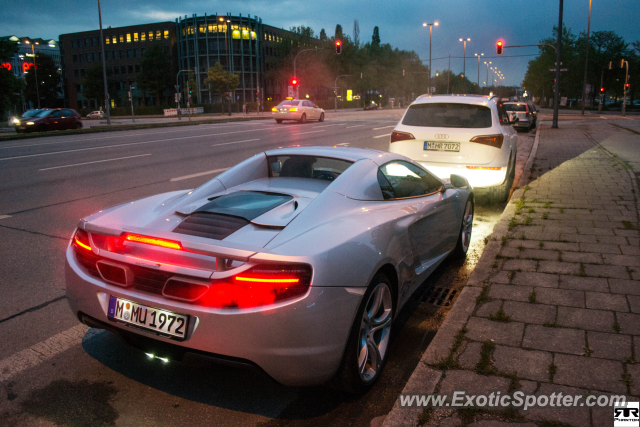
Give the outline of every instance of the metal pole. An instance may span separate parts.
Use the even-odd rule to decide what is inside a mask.
[[[628,80],[628,61],[624,60],[622,60],[625,65],[626,63],[626,72],[624,84],[623,89],[623,96],[622,113],[623,118],[626,114],[626,103],[627,87],[626,87]]]
[[[298,55],[306,51],[316,51],[319,49],[315,48],[313,49],[304,49],[298,52],[294,58],[294,64],[293,62],[294,68],[293,77],[297,78],[296,71],[296,63]],[[300,83],[296,84],[296,99],[299,99],[299,84]]]
[[[555,75],[554,106],[553,115],[552,128],[558,128],[558,111],[560,95],[560,80],[561,58],[562,43],[563,23],[563,0],[559,0],[559,12],[557,42],[556,69]]]
[[[488,85],[488,75],[489,65],[487,62],[486,66],[487,64],[487,73],[486,80],[485,84]]]
[[[339,77],[343,77],[352,76],[350,75],[341,75],[337,76],[334,83],[335,97],[335,112],[337,112],[337,89],[338,89],[337,85],[337,81]]]
[[[587,32],[586,45],[585,67],[584,70],[583,92],[582,97],[582,109],[581,114],[584,115],[585,106],[586,102],[586,91],[588,62],[589,48],[590,28],[591,10],[592,0],[589,0],[588,28]]]
[[[37,108],[40,109],[40,105],[39,88],[37,74],[37,64],[35,52],[34,42],[32,42],[32,49],[34,61],[34,73],[37,95]]]
[[[450,80],[450,76],[451,72],[450,67],[450,62],[451,56],[449,53],[449,60],[448,71],[447,88],[447,94],[449,94]]]
[[[190,122],[191,117],[190,104],[191,99],[190,92],[189,83],[189,79],[187,79],[187,100],[188,118]]]
[[[131,104],[132,120],[132,122],[134,122],[135,124],[134,111],[132,96],[132,85],[130,85],[129,91],[129,95]]]
[[[464,40],[463,55],[463,77],[467,76],[466,75],[466,40]]]
[[[229,61],[228,44],[227,37],[227,33],[229,28],[229,24],[230,20],[227,19],[225,29],[225,44],[227,61],[228,73],[227,85],[228,101],[228,116],[231,116],[231,104],[230,83],[230,75],[231,67]]]
[[[429,69],[428,88],[428,93],[431,94],[431,81],[430,83],[431,77],[431,73],[432,67],[431,60],[432,54],[431,56],[432,48],[432,26],[433,25],[429,24],[430,35],[429,54]]]
[[[478,56],[478,62],[477,77],[477,83],[479,88],[480,88],[479,81],[479,64],[480,56]]]
[[[103,73],[104,91],[106,107],[107,125],[111,125],[110,114],[110,103],[107,83],[106,70],[106,66],[104,46],[104,41],[102,24],[101,15],[101,9],[100,0],[98,0],[99,18],[100,31],[100,35],[102,55]]]
[[[598,113],[600,114],[602,110],[603,99],[604,93],[602,92],[600,92],[600,100],[598,108]],[[600,88],[604,87],[603,86],[603,81],[604,67],[603,70],[601,72],[601,83]]]

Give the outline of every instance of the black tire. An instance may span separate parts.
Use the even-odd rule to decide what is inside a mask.
[[[502,185],[492,187],[487,191],[487,196],[489,203],[502,203],[507,201],[515,178],[515,154],[513,159],[510,163],[506,178]]]
[[[375,275],[364,294],[354,320],[340,367],[333,379],[331,385],[345,392],[352,394],[362,394],[369,390],[378,379],[388,359],[389,347],[388,343],[380,366],[375,376],[371,380],[366,382],[362,379],[358,369],[359,365],[358,356],[358,352],[361,326],[364,312],[374,289],[380,284],[385,284],[389,289],[392,301],[391,322],[395,314],[396,306],[394,289],[388,277],[384,273],[380,272]],[[388,330],[387,342],[390,342],[390,335],[393,328]]]
[[[47,126],[45,125],[40,125],[39,127],[38,125],[37,132],[46,132],[47,130]]]
[[[318,121],[321,122],[325,121],[324,120],[324,113],[321,113],[320,117]]]
[[[74,127],[74,129],[81,129],[83,126],[81,122],[77,122]]]
[[[475,206],[472,198],[470,197],[465,205],[462,218],[460,230],[457,243],[455,249],[452,251],[451,256],[456,259],[462,259],[466,258],[470,244],[471,235],[473,220]],[[471,213],[471,224],[468,230],[468,239],[469,241],[465,243],[463,234],[465,231],[465,219],[468,207],[470,207]]]
[[[306,115],[304,112],[299,121],[299,123],[304,124],[306,123]]]
[[[276,119],[276,123],[279,124],[280,124],[284,121],[281,119]]]

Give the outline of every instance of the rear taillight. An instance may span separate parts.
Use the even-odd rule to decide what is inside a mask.
[[[488,167],[472,166],[468,166],[465,168],[472,170],[486,170],[499,171],[503,168],[501,167]]]
[[[298,108],[296,107],[292,107],[294,108],[290,108],[289,111],[292,112],[297,112],[298,110]]]
[[[190,302],[195,301],[207,292],[208,288],[206,284],[172,278],[167,281],[163,289],[163,295],[172,298]]]
[[[277,112],[278,111],[276,107],[274,107],[270,110],[273,112]]]
[[[312,273],[311,266],[304,264],[284,264],[280,265],[260,265],[225,279],[214,280],[210,286],[208,291],[197,303],[213,308],[242,309],[253,308],[277,303],[300,297],[306,294],[310,286]]]
[[[412,140],[416,138],[413,135],[409,133],[396,131],[392,131],[391,135],[391,139],[390,141],[391,143],[401,141],[408,140]]]
[[[471,142],[477,143],[494,147],[500,149],[503,144],[504,136],[500,134],[501,135],[489,135],[477,136],[473,137],[470,141]]]
[[[91,245],[89,239],[89,235],[86,231],[81,229],[77,229],[75,234],[74,237],[74,244],[79,248],[84,249],[82,250],[92,251]]]
[[[126,233],[124,236],[125,241],[140,243],[172,249],[182,250],[182,246],[180,242],[176,241],[158,238],[135,234]]]

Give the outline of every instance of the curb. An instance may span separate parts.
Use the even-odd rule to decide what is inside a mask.
[[[476,298],[481,292],[482,283],[489,278],[491,271],[491,263],[500,250],[502,237],[507,235],[510,218],[514,215],[516,207],[514,203],[508,202],[485,247],[479,261],[435,336],[425,351],[420,361],[403,389],[402,393],[413,393],[432,394],[443,372],[431,368],[427,365],[433,363],[442,357],[446,357],[449,353],[457,332],[467,323],[476,305]],[[382,427],[391,427],[411,425],[417,425],[418,419],[424,408],[420,407],[400,408],[397,401],[383,422]],[[527,183],[531,172],[531,168],[538,149],[539,137],[541,126],[538,124],[535,139],[531,152],[519,181],[526,177]],[[525,191],[522,187],[514,191],[510,200],[516,200],[523,196]]]
[[[210,124],[234,122],[240,122],[256,120],[272,120],[272,117],[243,117],[223,119],[210,119],[182,122],[156,123],[121,125],[116,125],[112,127],[101,126],[84,129],[55,132],[39,132],[27,134],[0,136],[0,143],[4,141],[27,139],[43,137],[61,136],[96,133],[123,131],[152,128],[190,126],[205,124]]]

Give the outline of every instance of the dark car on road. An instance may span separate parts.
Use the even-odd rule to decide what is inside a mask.
[[[82,128],[81,117],[79,113],[72,109],[62,108],[50,109],[43,110],[34,116],[25,119],[21,118],[15,124],[15,128],[17,133],[26,132],[33,132],[31,131],[42,132],[55,130],[78,129]]]
[[[377,110],[380,108],[379,104],[378,104],[373,101],[371,101],[371,102],[365,105],[364,110]]]

